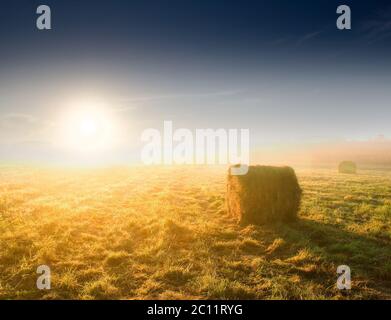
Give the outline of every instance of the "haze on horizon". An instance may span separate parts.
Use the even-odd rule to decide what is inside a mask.
[[[148,128],[161,128],[164,120],[171,120],[176,128],[228,128],[250,128],[252,153],[267,152],[270,159],[285,158],[292,152],[307,154],[313,145],[324,146],[325,152],[338,152],[332,146],[347,141],[370,141],[379,135],[391,137],[390,119],[391,81],[391,6],[385,1],[343,1],[352,8],[352,30],[340,31],[334,26],[338,15],[334,12],[341,1],[301,1],[295,4],[284,1],[176,1],[86,1],[46,2],[52,9],[53,31],[38,31],[35,27],[37,1],[7,1],[2,4],[3,15],[0,22],[0,161],[42,161],[46,162],[99,161],[110,163],[133,163],[138,161],[141,131]],[[109,138],[116,143],[91,155],[70,153],[59,141],[58,134],[66,118],[89,105],[99,117],[109,119],[116,132]],[[90,119],[82,119],[86,142],[96,128]],[[389,143],[383,146],[388,150]]]

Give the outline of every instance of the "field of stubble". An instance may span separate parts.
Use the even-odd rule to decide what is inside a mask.
[[[226,171],[220,168],[158,168],[64,169],[0,166],[0,299],[295,299],[391,299],[391,171],[362,171],[356,175],[341,175],[330,169],[296,170],[304,193],[299,220],[291,225],[257,226],[240,227],[227,213],[225,207]],[[352,272],[352,291],[345,293],[336,289],[337,265],[349,265]],[[47,264],[52,272],[51,290],[37,290],[37,266]]]

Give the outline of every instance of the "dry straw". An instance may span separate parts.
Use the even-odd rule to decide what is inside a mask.
[[[237,217],[241,224],[263,224],[273,222],[285,222],[294,220],[297,216],[299,210],[302,192],[295,173],[293,169],[289,167],[250,166],[247,174],[242,176],[235,176],[228,173],[227,198],[227,204],[229,213]]]
[[[339,173],[354,174],[357,172],[357,168],[356,163],[355,163],[352,161],[344,161],[340,163],[338,169]]]

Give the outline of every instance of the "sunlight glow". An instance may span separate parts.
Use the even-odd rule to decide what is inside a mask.
[[[106,150],[114,146],[115,142],[115,133],[116,129],[114,121],[107,107],[100,101],[86,100],[81,100],[76,103],[72,103],[70,108],[67,109],[61,116],[59,120],[60,138],[60,145],[68,149],[84,153]]]
[[[87,119],[89,118],[82,120],[81,124],[80,125],[80,132],[83,136],[87,137],[90,136],[90,137],[95,135],[97,133],[98,129],[97,124],[94,119]]]

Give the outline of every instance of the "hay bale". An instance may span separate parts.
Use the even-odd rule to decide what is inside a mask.
[[[339,164],[338,169],[339,173],[354,174],[357,172],[357,168],[356,163],[355,163],[352,161],[344,161]]]
[[[242,176],[232,176],[229,169],[227,191],[227,200],[228,212],[232,215],[237,217],[241,224],[262,224],[280,221],[284,222],[294,220],[297,216],[300,205],[302,191],[300,187],[295,173],[293,169],[289,167],[250,166],[247,174]]]

